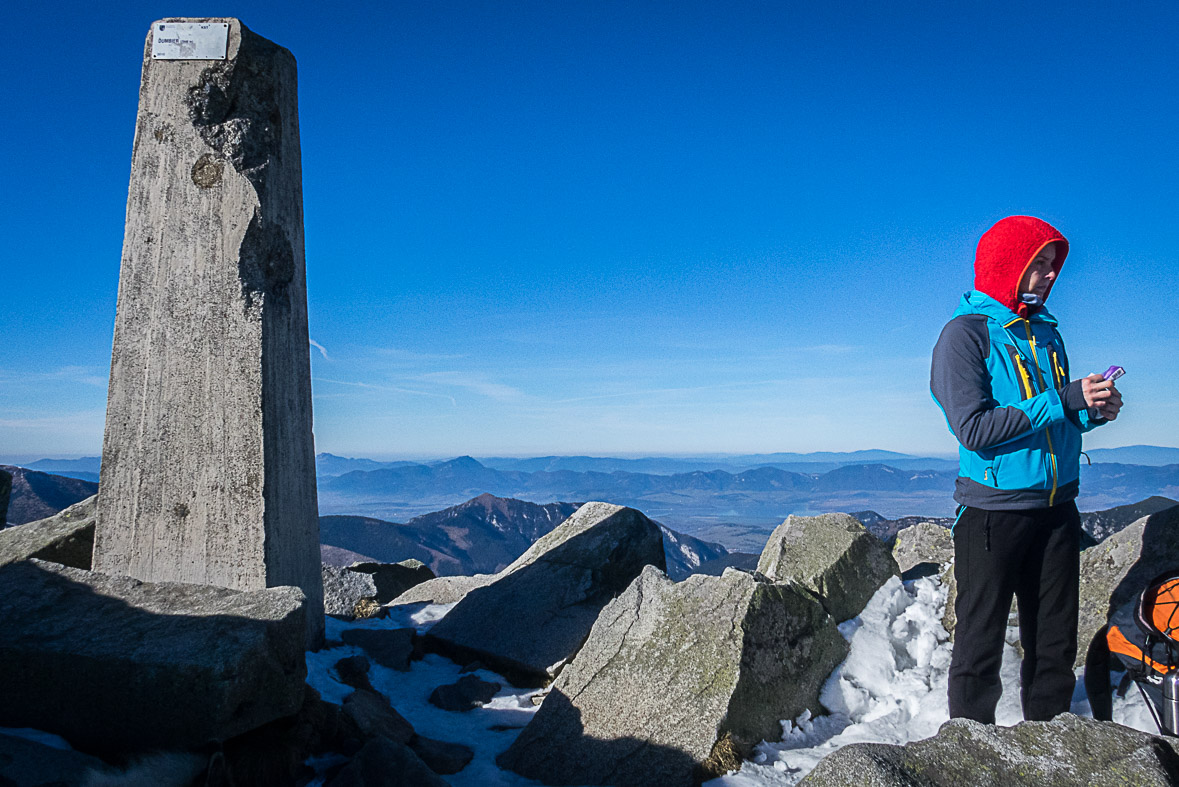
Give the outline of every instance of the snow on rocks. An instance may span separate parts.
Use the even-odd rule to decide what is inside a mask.
[[[757,570],[775,582],[795,581],[819,595],[824,606],[836,621],[843,621],[858,615],[872,596],[889,577],[899,574],[897,564],[888,548],[856,519],[846,514],[832,513],[809,517],[791,515],[773,531],[762,553]]]
[[[431,653],[411,662],[407,673],[372,663],[367,676],[374,690],[413,727],[413,735],[406,745],[437,774],[456,770],[444,780],[455,787],[521,787],[536,784],[496,767],[493,758],[508,746],[537,710],[531,701],[536,691],[511,687],[502,676],[480,668],[472,673],[484,680],[499,682],[505,686],[484,705],[462,713],[443,710],[429,703],[429,695],[439,686],[454,683],[463,676],[460,665]],[[326,700],[340,706],[354,691],[339,680],[332,666],[343,657],[362,654],[358,646],[343,644],[345,630],[394,630],[410,626],[420,634],[428,630],[451,609],[443,605],[414,605],[391,608],[389,618],[346,621],[327,619],[328,643],[342,643],[321,651],[307,653],[308,681]],[[311,762],[321,776],[313,785],[324,785],[323,777],[342,763],[340,759]]]

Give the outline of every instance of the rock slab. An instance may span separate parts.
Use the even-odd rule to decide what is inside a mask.
[[[897,534],[892,553],[901,573],[907,572],[924,563],[930,563],[940,566],[954,557],[954,547],[952,531],[933,522],[921,522],[903,529]]]
[[[253,33],[236,18],[157,20],[145,40],[117,302],[93,565],[99,572],[157,582],[187,582],[250,591],[289,585],[301,588],[308,599],[308,645],[322,640],[323,623],[306,297],[301,167],[295,59],[289,51]],[[225,27],[227,54],[225,60],[173,60],[152,58],[153,36],[172,34],[167,25],[193,22]]]
[[[740,766],[740,758],[762,739],[777,740],[781,735],[780,719],[793,719],[806,710],[821,713],[820,686],[849,651],[833,620],[810,592],[794,583],[776,584],[730,568],[720,577],[695,575],[675,584],[654,567],[647,567],[628,589],[603,610],[583,648],[557,678],[535,717],[497,762],[503,767],[550,785],[690,785]]]
[[[1133,785],[1137,787],[1167,787],[1179,783],[1179,757],[1168,740],[1115,724],[1064,714],[1049,722],[1026,722],[1007,728],[960,719],[947,722],[935,737],[902,746],[882,744],[851,744],[827,756],[800,783],[800,787],[846,787],[851,784],[878,787],[1005,787],[1030,784],[1039,787],[1080,787],[1084,785]]]
[[[563,523],[534,543],[523,555],[498,574],[491,583],[471,590],[427,634],[428,645],[461,661],[480,660],[518,685],[543,685],[581,646],[603,607],[630,584],[646,564],[665,568],[662,536],[657,525],[637,510],[593,501],[582,506]]]
[[[286,587],[247,592],[178,583],[145,583],[131,578],[106,576],[34,560],[0,566],[0,716],[0,727],[29,727],[59,734],[80,750],[105,755],[157,749],[194,749],[209,742],[225,740],[300,710],[306,674],[304,643],[305,599],[298,588]]]
[[[890,576],[899,575],[897,564],[888,548],[856,519],[846,514],[832,513],[812,517],[790,516],[773,531],[762,553],[757,571],[776,582],[795,581],[816,593],[829,613],[839,622],[859,615],[868,601]]]
[[[497,574],[477,574],[472,576],[443,576],[428,580],[406,590],[391,601],[391,605],[426,603],[433,604],[452,604],[462,600],[471,591],[489,584],[496,580]]]
[[[67,508],[51,517],[0,531],[0,565],[30,558],[34,558],[86,570],[91,568],[95,523],[96,497],[92,496]]]

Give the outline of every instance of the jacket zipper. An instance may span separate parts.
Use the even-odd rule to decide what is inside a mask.
[[[1049,507],[1054,506],[1054,500],[1058,482],[1057,462],[1050,434],[1050,427],[1045,427],[1045,434],[1048,444],[1052,473],[1052,487],[1049,499]],[[1038,378],[1042,381],[1043,377],[1038,361],[1035,339],[1030,328],[1030,321],[1025,319],[1023,321],[1032,356],[1033,362],[1035,364]]]

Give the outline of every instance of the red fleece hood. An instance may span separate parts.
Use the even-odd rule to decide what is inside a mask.
[[[1038,253],[1050,243],[1057,243],[1057,253],[1053,266],[1058,276],[1068,252],[1069,244],[1062,234],[1049,224],[1037,218],[1026,216],[1010,216],[999,221],[982,236],[977,246],[975,264],[975,289],[988,295],[1023,318],[1032,312],[1026,304],[1020,303],[1018,288],[1025,271]],[[1050,294],[1051,286],[1045,296]]]

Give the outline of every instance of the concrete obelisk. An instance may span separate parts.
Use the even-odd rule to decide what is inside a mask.
[[[251,32],[236,19],[164,19],[153,24],[145,46],[117,304],[94,553],[94,570],[159,582],[201,583],[245,590],[282,585],[298,585],[308,596],[308,643],[321,641],[323,624],[306,298],[301,172],[295,60],[289,51]]]

